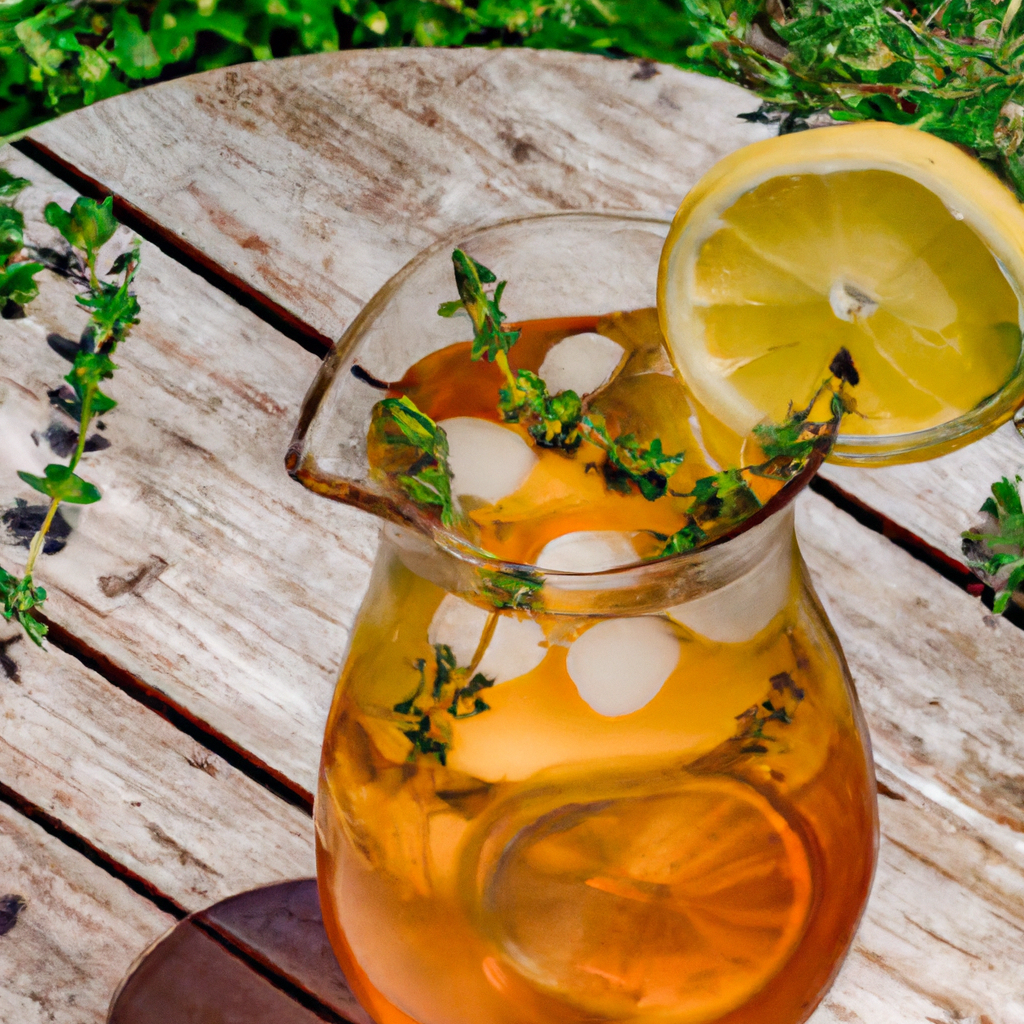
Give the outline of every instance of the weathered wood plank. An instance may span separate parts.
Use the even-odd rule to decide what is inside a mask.
[[[850,955],[828,995],[811,1020],[812,1024],[904,1024],[908,1021],[964,1021],[973,1024],[1019,1024],[1024,1021],[1021,978],[1024,973],[1024,901],[1007,908],[1001,894],[977,879],[980,866],[994,875],[1004,873],[1019,877],[1022,870],[995,853],[970,827],[882,770],[878,777],[891,795],[880,800],[881,838],[879,864],[871,899]]]
[[[108,389],[121,404],[104,420],[112,449],[84,457],[83,472],[105,494],[101,503],[67,513],[77,525],[64,552],[43,559],[36,576],[49,589],[48,613],[83,642],[306,792],[314,788],[321,732],[351,620],[366,581],[377,529],[368,519],[317,498],[288,480],[282,460],[304,391],[318,361],[153,247],[145,244],[138,285],[143,321],[117,355],[120,371]],[[56,418],[46,396],[67,371],[67,363],[45,344],[49,331],[77,338],[84,321],[68,284],[47,273],[27,319],[3,322],[0,345],[4,400],[0,406],[5,443],[0,449],[0,496],[35,500],[15,470],[39,471],[53,456],[43,435]],[[75,196],[21,156],[8,152],[7,165],[38,183],[21,197],[33,240],[50,245],[56,236],[38,217],[50,197],[68,205]],[[9,567],[23,562],[27,552],[6,539],[1,556]]]
[[[872,469],[826,465],[822,475],[921,538],[933,547],[962,562],[960,532],[979,524],[978,508],[990,493],[989,485],[1003,476],[1024,475],[1024,441],[1012,424],[1006,424],[993,434],[961,450],[927,463]]]
[[[802,546],[819,593],[842,643],[866,713],[878,763],[976,827],[985,828],[985,839],[1024,865],[1024,802],[1021,798],[1024,776],[1024,737],[1019,726],[1024,703],[1024,688],[1019,667],[1024,661],[1024,633],[1003,619],[992,616],[984,606],[885,539],[864,528],[816,494],[805,494],[800,500],[798,522]],[[1024,887],[1015,896],[1024,900]]]
[[[736,119],[738,113],[756,109],[758,101],[733,85],[663,66],[654,77],[638,76],[636,63],[560,52],[468,49],[456,51],[398,50],[383,53],[352,51],[231,69],[168,83],[74,114],[32,133],[32,138],[122,197],[225,269],[330,337],[336,337],[380,285],[421,249],[456,227],[541,211],[608,208],[670,213],[703,171],[724,154],[771,131]],[[203,145],[180,145],[182,138],[201,139]]]
[[[99,851],[187,911],[194,911],[245,889],[314,873],[312,822],[305,813],[264,789],[154,713],[58,649],[43,653],[22,639],[4,646],[17,675],[0,685],[0,781],[58,820]],[[0,644],[17,635],[9,626],[0,630]]]
[[[0,889],[23,897],[27,903],[12,929],[0,937],[0,1020],[10,1024],[100,1024],[105,1020],[110,997],[138,954],[173,924],[174,919],[6,805],[0,803]]]

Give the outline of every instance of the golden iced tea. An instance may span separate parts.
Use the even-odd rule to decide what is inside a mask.
[[[792,537],[791,511],[763,522],[748,571],[720,590],[668,607],[640,595],[629,612],[605,615],[546,611],[544,601],[496,608],[476,595],[452,593],[387,540],[361,611],[327,727],[316,815],[320,884],[327,928],[355,993],[380,1024],[508,1024],[650,1020],[676,1024],[797,1022],[810,1015],[849,944],[867,896],[874,864],[876,824],[869,755],[841,655],[806,580]],[[630,431],[687,453],[658,500],[608,486],[583,443],[575,454],[540,449],[521,487],[495,501],[466,503],[478,544],[507,559],[531,564],[568,534],[607,537],[624,536],[635,561],[681,525],[693,481],[739,459],[748,443],[690,410],[682,383],[665,367],[654,317],[641,313],[527,325],[512,355],[533,368],[559,339],[594,329],[618,340],[625,353],[614,377],[590,400],[620,435]],[[438,422],[454,416],[496,421],[497,368],[469,361],[467,345],[432,355],[394,386]]]

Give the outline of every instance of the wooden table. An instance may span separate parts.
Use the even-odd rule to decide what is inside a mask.
[[[36,244],[55,239],[38,215],[47,200],[114,193],[120,217],[145,238],[138,289],[144,320],[119,354],[109,450],[88,460],[105,500],[81,512],[65,551],[44,559],[36,578],[48,588],[54,642],[44,654],[0,628],[0,892],[24,896],[28,906],[0,941],[0,1022],[102,1022],[114,987],[143,948],[186,914],[256,886],[313,874],[311,796],[332,685],[375,550],[375,523],[305,492],[286,478],[282,458],[304,392],[326,347],[388,276],[451,227],[555,208],[627,209],[669,214],[698,175],[721,155],[770,131],[735,118],[758,103],[738,88],[664,67],[549,52],[404,50],[327,54],[218,71],[124,95],[41,127],[0,162],[35,183],[20,201]],[[882,851],[872,899],[850,957],[813,1022],[1024,1023],[1024,634],[967,593],[957,534],[970,524],[991,480],[1024,463],[1024,447],[1011,428],[930,465],[871,471],[831,468],[798,510],[802,548],[843,643],[870,723],[880,784]],[[48,276],[28,319],[0,322],[0,498],[32,497],[13,473],[49,462],[45,439],[31,440],[51,419],[46,394],[67,370],[45,337],[80,332],[67,284]],[[281,1021],[358,1017],[343,994],[260,950],[233,965],[288,1003]],[[13,567],[25,552],[7,542],[0,560]],[[238,938],[251,953],[261,935]]]

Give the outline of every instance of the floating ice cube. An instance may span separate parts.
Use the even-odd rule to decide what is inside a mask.
[[[604,620],[589,629],[572,644],[567,655],[567,670],[583,700],[599,714],[610,717],[629,714],[642,708],[655,697],[674,670],[680,658],[680,643],[669,624],[661,618],[647,616]]]
[[[779,554],[768,558],[752,572],[707,595],[669,609],[666,613],[679,623],[713,641],[736,643],[747,641],[765,628],[785,605],[789,597],[792,565],[792,548],[787,544]]]
[[[528,618],[519,618],[508,612],[501,612],[498,618],[495,630],[477,670],[485,676],[499,683],[524,675],[539,665],[546,653],[544,632],[536,622]],[[470,665],[487,624],[489,612],[452,594],[445,596],[434,615],[428,630],[428,638],[431,644],[446,644],[450,646],[459,666],[465,667]]]
[[[572,390],[581,396],[594,392],[609,380],[621,361],[624,349],[614,341],[599,334],[588,332],[567,337],[552,347],[548,352],[539,370],[539,375],[546,382],[550,395],[566,390]]]
[[[628,534],[616,531],[577,531],[555,538],[546,545],[537,557],[536,563],[540,568],[568,572],[597,572],[635,563],[639,558]]]
[[[453,473],[452,490],[458,496],[472,496],[492,505],[517,490],[523,483],[538,460],[527,443],[515,430],[475,417],[455,417],[438,422],[447,435],[449,446],[449,465]]]

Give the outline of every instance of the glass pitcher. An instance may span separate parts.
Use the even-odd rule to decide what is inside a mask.
[[[311,489],[377,514],[386,521],[372,579],[356,622],[328,721],[315,811],[320,891],[328,933],[354,992],[379,1024],[508,1024],[650,1020],[674,1024],[793,1024],[806,1018],[825,993],[849,946],[869,892],[878,843],[875,787],[867,736],[842,653],[808,579],[795,539],[792,500],[809,476],[791,482],[746,528],[707,548],[645,563],[556,570],[494,560],[376,483],[366,462],[366,437],[377,384],[394,381],[427,355],[466,339],[466,325],[436,317],[438,304],[452,297],[450,240],[422,254],[385,286],[350,328],[311,388],[287,463],[291,474]],[[634,217],[564,214],[508,222],[454,240],[516,285],[506,303],[515,322],[653,307],[656,267],[668,223]]]

